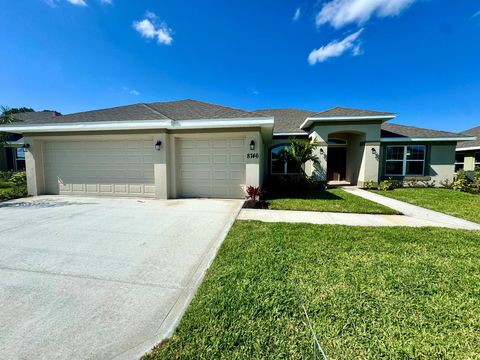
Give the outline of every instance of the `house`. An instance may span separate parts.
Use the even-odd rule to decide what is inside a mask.
[[[22,135],[16,134],[9,134],[6,143],[0,146],[0,171],[21,171],[25,170],[25,155],[23,146],[24,144]],[[44,122],[56,116],[62,115],[60,113],[52,111],[42,111],[40,112],[25,112],[14,114],[13,115],[15,123],[22,124],[33,124],[39,122]]]
[[[267,175],[290,175],[296,169],[278,156],[291,136],[318,140],[318,164],[306,164],[305,171],[319,179],[362,186],[367,181],[378,181],[387,177],[397,178],[414,177],[439,181],[453,176],[455,161],[455,148],[458,141],[475,140],[473,136],[391,124],[387,122],[395,118],[394,113],[343,108],[339,107],[320,112],[291,109],[282,109],[249,111],[192,100],[131,105],[20,122],[2,127],[4,131],[23,135],[29,194],[76,194],[153,197],[158,198],[197,197],[243,198],[245,186],[260,186]]]
[[[457,143],[456,151],[455,172],[463,168],[466,171],[474,171],[476,167],[480,167],[480,126],[464,131],[463,134],[477,137],[477,141],[463,141]]]

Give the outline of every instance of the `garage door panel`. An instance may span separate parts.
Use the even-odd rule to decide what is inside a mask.
[[[44,149],[45,179],[47,193],[58,194],[127,195],[152,197],[155,193],[154,178],[154,149],[152,145],[152,140],[126,140],[57,142],[46,142]]]
[[[245,154],[244,139],[221,139],[198,140],[190,139],[179,139],[177,142],[177,161],[178,192],[180,196],[189,197],[244,198],[245,174]]]

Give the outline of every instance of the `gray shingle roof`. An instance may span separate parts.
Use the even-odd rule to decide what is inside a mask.
[[[410,137],[421,138],[434,138],[457,137],[467,137],[466,135],[455,133],[443,131],[434,130],[409,126],[400,125],[391,123],[383,123],[381,126],[381,136],[388,138]]]
[[[49,121],[58,116],[62,114],[59,113],[54,111],[41,111],[39,112],[25,112],[21,113],[13,114],[13,118],[14,118],[16,122],[22,122],[30,124],[38,123],[42,123],[46,121]]]
[[[395,114],[390,112],[384,112],[368,110],[357,109],[351,108],[337,107],[321,112],[318,112],[310,117],[352,117],[375,116],[384,116],[388,117],[395,116]]]
[[[308,133],[300,129],[300,126],[306,118],[311,116],[316,113],[312,111],[289,108],[287,109],[273,109],[255,110],[256,114],[257,113],[263,114],[267,116],[273,116],[275,120],[274,125],[274,133]]]
[[[163,114],[167,117],[173,120],[185,120],[208,119],[221,119],[244,118],[253,118],[264,117],[264,115],[235,108],[188,99],[179,101],[150,103],[148,106]]]
[[[51,116],[40,117],[31,122],[29,118],[24,118],[23,122],[39,124],[58,123],[93,122],[108,121],[124,121],[147,120],[185,120],[208,119],[256,118],[265,117],[263,115],[234,108],[192,100],[180,100],[182,101],[164,102],[159,102],[147,104],[137,104],[70,114],[55,117]]]
[[[472,141],[468,141],[460,142],[457,144],[457,148],[474,147],[478,147],[480,150],[480,126],[462,132],[462,134],[469,136],[476,136],[478,140]]]

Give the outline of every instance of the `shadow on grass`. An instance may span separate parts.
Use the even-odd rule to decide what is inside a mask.
[[[284,193],[281,194],[279,193],[270,194],[266,197],[271,200],[280,199],[291,199],[314,200],[345,200],[345,199],[337,195],[326,190],[312,190],[310,191],[306,191],[294,192]]]

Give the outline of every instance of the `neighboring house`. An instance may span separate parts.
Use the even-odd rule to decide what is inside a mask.
[[[453,177],[456,142],[476,139],[460,134],[389,124],[385,123],[395,117],[394,113],[341,108],[336,108],[321,112],[287,109],[248,111],[191,100],[140,104],[52,117],[41,121],[18,123],[3,127],[4,131],[24,135],[27,177],[29,194],[73,194],[135,196],[163,198],[192,197],[244,198],[245,185],[260,186],[267,175],[290,175],[295,168],[282,160],[279,154],[288,143],[289,136],[319,140],[317,154],[320,160],[318,164],[307,163],[305,171],[321,180],[343,182],[361,186],[367,181],[377,181],[389,177],[400,179],[413,176],[438,181]]]
[[[9,134],[6,144],[0,145],[0,171],[21,171],[25,170],[25,154],[23,146],[24,144],[22,135],[16,134]],[[28,112],[18,113],[13,115],[16,124],[32,124],[40,122],[50,121],[53,117],[61,115],[60,113],[52,111],[44,111],[40,112]]]
[[[474,136],[478,139],[475,141],[465,141],[457,143],[456,153],[455,172],[463,168],[466,171],[474,171],[476,167],[480,167],[480,126],[467,130],[462,133],[468,136]]]

